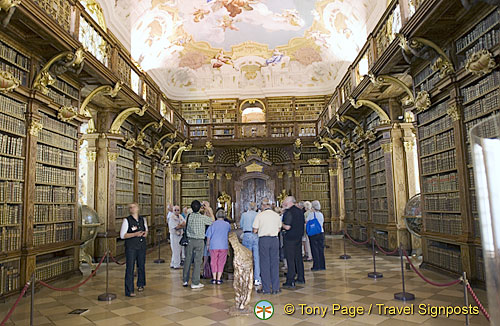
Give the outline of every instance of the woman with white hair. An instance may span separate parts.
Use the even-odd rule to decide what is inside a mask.
[[[306,231],[302,239],[303,248],[304,260],[308,262],[313,261],[311,250],[310,241],[308,237]],[[312,203],[309,201],[305,201],[304,204],[304,211],[305,209],[304,215],[307,222],[307,217],[312,211]]]
[[[313,235],[309,235],[309,239],[313,258],[313,266],[310,270],[315,271],[326,270],[325,262],[324,249],[324,230],[323,226],[324,222],[324,215],[320,212],[321,208],[321,205],[319,201],[316,200],[312,202],[312,211],[307,215],[306,221],[311,221],[309,220],[315,219],[318,221],[321,227],[321,233]]]

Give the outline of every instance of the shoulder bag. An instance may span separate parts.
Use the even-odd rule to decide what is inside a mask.
[[[306,224],[306,232],[308,236],[313,236],[321,233],[322,231],[321,225],[317,219],[316,216],[315,211],[313,219],[310,219]]]
[[[179,243],[182,246],[187,246],[189,242],[189,240],[187,236],[187,230],[189,218],[190,214],[186,217],[186,227],[185,225],[184,231],[180,240]]]

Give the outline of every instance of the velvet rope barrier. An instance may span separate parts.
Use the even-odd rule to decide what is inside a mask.
[[[448,283],[437,283],[428,279],[419,271],[418,270],[413,264],[407,254],[405,250],[403,248],[403,253],[410,265],[414,272],[423,280],[429,284],[439,287],[447,287],[452,286],[458,284],[463,281],[461,277],[458,279]]]
[[[397,248],[394,250],[390,252],[385,251],[378,243],[376,239],[375,238],[375,243],[379,250],[386,255],[392,255],[396,253],[399,249],[400,248]]]
[[[118,265],[125,265],[126,263],[126,261],[122,262],[120,262],[117,260],[116,259],[114,256],[110,255],[111,260]]]
[[[473,298],[479,308],[487,320],[490,321],[490,316],[489,314],[479,300],[473,290],[468,281],[466,285],[469,292]]]
[[[0,324],[0,326],[4,326],[11,316],[19,303],[22,297],[23,297],[31,283],[31,281],[28,281],[22,290],[20,294],[16,300],[14,304],[9,311],[5,317]]]
[[[358,242],[351,238],[351,237],[346,230],[345,232],[344,230],[344,234],[347,235],[347,236],[352,243],[356,245],[364,245],[368,243],[371,239],[367,239],[366,241],[362,242]]]
[[[78,284],[72,287],[68,288],[57,288],[52,286],[47,283],[42,281],[38,281],[41,285],[53,290],[58,291],[71,291],[76,289],[82,286],[88,282],[95,275],[97,271],[100,267],[104,260],[107,255],[106,253],[101,259],[97,267],[96,268],[85,280]]]

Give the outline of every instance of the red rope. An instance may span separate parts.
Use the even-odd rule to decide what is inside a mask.
[[[447,283],[437,283],[426,278],[413,264],[407,254],[405,250],[403,248],[403,253],[410,265],[414,272],[421,278],[426,282],[434,286],[441,287],[447,287],[455,285],[461,282],[463,278],[460,278],[451,282]]]
[[[4,326],[11,316],[19,303],[22,297],[23,297],[31,283],[32,282],[28,281],[22,290],[20,294],[16,300],[14,304],[9,311],[5,317],[0,324],[0,326]]]
[[[110,256],[111,260],[115,263],[119,265],[124,265],[126,264],[126,260],[125,262],[120,262],[115,259],[115,256],[114,258],[111,254]]]
[[[386,255],[391,255],[395,254],[398,250],[400,248],[397,248],[394,250],[390,252],[385,251],[378,243],[376,239],[375,238],[375,243],[379,250]]]
[[[358,245],[363,245],[367,244],[370,240],[370,239],[365,240],[367,241],[362,242],[358,242],[351,238],[351,236],[345,231],[344,230],[344,234],[347,235],[348,238],[353,244]]]
[[[475,301],[477,305],[487,320],[490,321],[490,316],[489,314],[481,303],[472,289],[472,288],[468,282],[467,283],[466,285],[469,292]]]
[[[96,273],[99,268],[103,262],[107,254],[105,254],[101,259],[98,265],[94,271],[82,282],[72,287],[68,288],[58,288],[54,287],[43,281],[39,281],[39,284],[53,290],[58,291],[71,291],[76,289],[80,287],[89,281]]]

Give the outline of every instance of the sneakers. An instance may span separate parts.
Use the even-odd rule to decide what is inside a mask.
[[[259,280],[255,280],[254,283],[255,286],[259,286],[262,285],[261,281]]]
[[[217,284],[217,280],[213,279],[211,280],[211,284]]]
[[[204,287],[204,284],[200,283],[196,285],[195,284],[191,284],[191,288],[194,289],[199,289]]]
[[[188,282],[183,282],[183,287],[187,287],[188,286]]]

